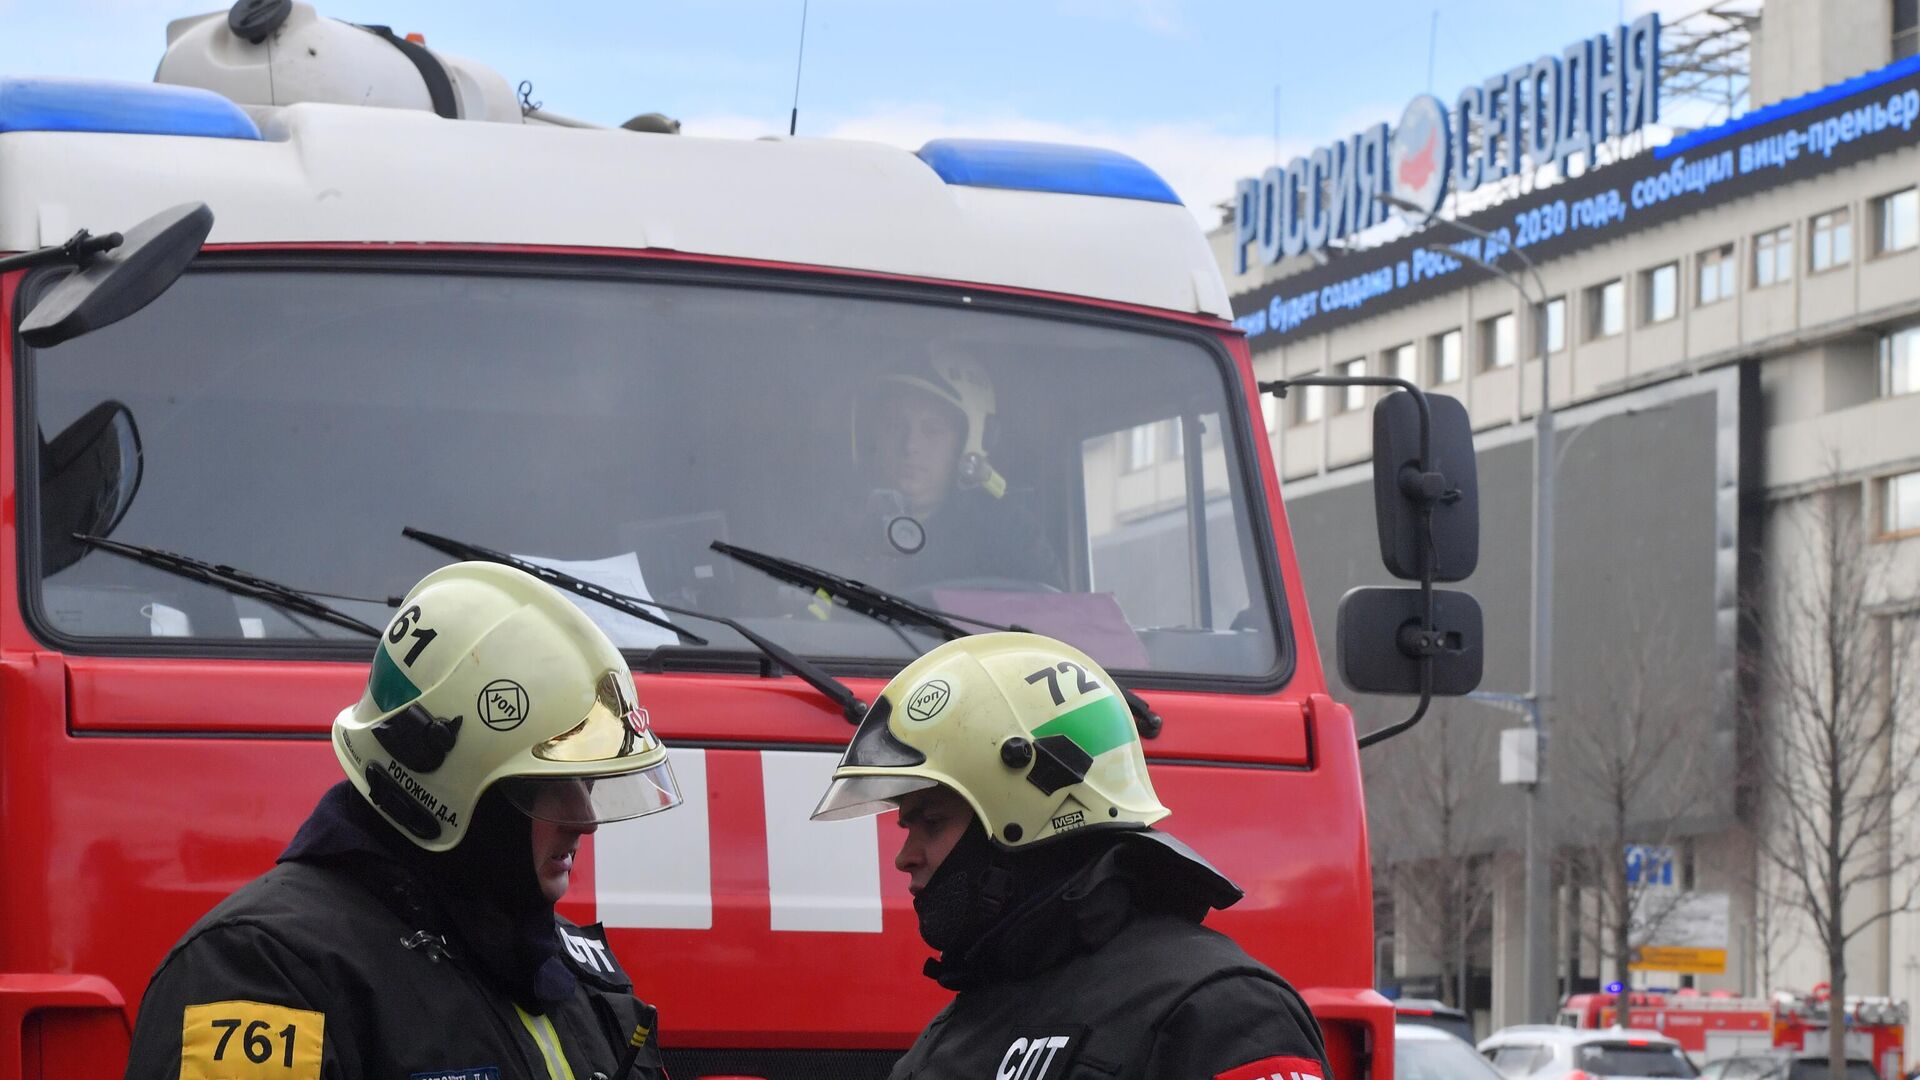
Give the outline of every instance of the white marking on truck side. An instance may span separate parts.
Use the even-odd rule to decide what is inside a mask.
[[[671,749],[667,752],[684,802],[671,810],[601,827],[593,837],[597,916],[606,927],[653,929],[712,929],[713,920],[712,873],[706,756],[702,749]]]
[[[874,817],[828,822],[810,821],[809,816],[827,788],[839,758],[837,754],[796,751],[763,751],[762,760],[772,930],[778,931],[813,931],[879,933],[882,929],[878,836]]]

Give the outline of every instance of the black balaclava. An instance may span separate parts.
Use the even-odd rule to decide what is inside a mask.
[[[493,788],[480,798],[461,843],[448,852],[428,852],[403,837],[345,780],[328,790],[279,860],[330,863],[365,868],[369,862],[401,870],[422,888],[450,927],[455,961],[478,969],[524,1008],[539,1013],[570,998],[577,988],[576,978],[561,956],[553,905],[544,898],[532,861],[532,821]]]
[[[927,945],[938,952],[961,952],[979,936],[1000,912],[983,910],[982,888],[990,871],[994,869],[996,851],[976,816],[913,902],[921,936]]]
[[[533,865],[532,820],[494,788],[480,798],[461,843],[448,852],[423,852],[428,883],[460,936],[476,952],[470,959],[486,969],[524,1005],[549,1007],[571,998],[576,989],[576,978],[561,956],[553,903],[546,899]]]
[[[914,901],[921,937],[930,947],[948,956],[961,956],[1001,922],[1054,892],[1120,839],[1116,833],[1102,831],[1062,838],[1027,848],[1004,850],[993,843],[976,816]]]

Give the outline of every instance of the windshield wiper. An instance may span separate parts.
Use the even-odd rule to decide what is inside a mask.
[[[88,545],[176,575],[216,587],[233,594],[260,600],[294,612],[375,637],[381,636],[382,630],[318,601],[308,593],[234,568],[155,548],[126,543],[84,533],[72,533],[73,539]]]
[[[950,640],[970,636],[972,632],[957,626],[956,619],[994,630],[1006,631],[1015,628],[937,611],[871,585],[802,563],[716,540],[710,543],[710,549],[790,584],[822,591],[851,610],[891,625],[935,631]]]
[[[408,526],[402,529],[403,535],[458,558],[489,561],[511,566],[538,577],[549,584],[671,630],[696,645],[707,645],[708,640],[647,611],[646,607],[726,626],[837,705],[848,722],[857,725],[864,719],[868,708],[847,686],[803,658],[734,619],[619,593],[566,573],[512,555]]]
[[[706,639],[639,606],[644,601],[605,588],[569,574],[502,552],[405,526],[402,530],[403,535],[457,558],[500,563],[522,570],[552,585],[599,602],[638,619],[673,632],[684,641],[699,645],[709,644]],[[670,610],[661,605],[653,604],[663,610]]]
[[[805,588],[819,590],[851,610],[890,625],[935,631],[951,641],[974,634],[956,624],[962,622],[997,631],[1028,632],[1016,625],[1004,625],[929,608],[875,586],[792,560],[716,540],[709,544],[710,549],[785,582]],[[1158,736],[1164,721],[1140,695],[1116,682],[1116,687],[1135,718],[1137,731],[1146,739]]]

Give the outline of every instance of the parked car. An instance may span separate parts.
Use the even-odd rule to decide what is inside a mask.
[[[1523,1025],[1501,1029],[1479,1043],[1479,1051],[1505,1080],[1585,1080],[1592,1077],[1691,1078],[1699,1075],[1677,1041],[1658,1032],[1634,1029],[1576,1029],[1550,1025]]]
[[[1476,1054],[1471,1044],[1452,1034],[1448,1029],[1430,1024],[1411,1022],[1404,1017],[1395,1024],[1395,1080],[1501,1080],[1500,1075],[1483,1059]],[[1445,1011],[1459,1013],[1445,1006],[1440,1006]]]
[[[1776,1050],[1763,1053],[1731,1056],[1708,1062],[1701,1070],[1701,1080],[1826,1080],[1828,1073],[1828,1060],[1825,1052],[1810,1052],[1787,1050]],[[1845,1080],[1880,1080],[1872,1062],[1863,1058],[1848,1058],[1845,1063]]]
[[[1395,1001],[1396,1025],[1419,1025],[1444,1031],[1466,1042],[1470,1046],[1474,1043],[1472,1021],[1465,1012],[1436,999],[1426,998],[1402,998]]]

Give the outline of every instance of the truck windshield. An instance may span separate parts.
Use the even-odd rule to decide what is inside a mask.
[[[1226,353],[1201,333],[978,298],[849,292],[529,265],[430,271],[364,262],[260,265],[228,256],[190,274],[138,316],[41,354],[22,347],[27,431],[21,487],[40,542],[27,562],[34,623],[55,641],[115,652],[347,641],[365,647],[352,632],[71,543],[72,532],[92,532],[236,567],[312,593],[376,626],[391,615],[383,602],[446,558],[400,535],[407,524],[540,560],[618,591],[733,616],[798,652],[831,661],[898,666],[933,641],[846,611],[713,553],[715,539],[769,551],[890,589],[941,610],[1063,637],[1114,669],[1272,680],[1288,656],[1273,609],[1279,589],[1247,465],[1247,427]],[[627,651],[698,651],[664,630],[582,601]],[[717,629],[704,649],[745,649],[733,633]]]

